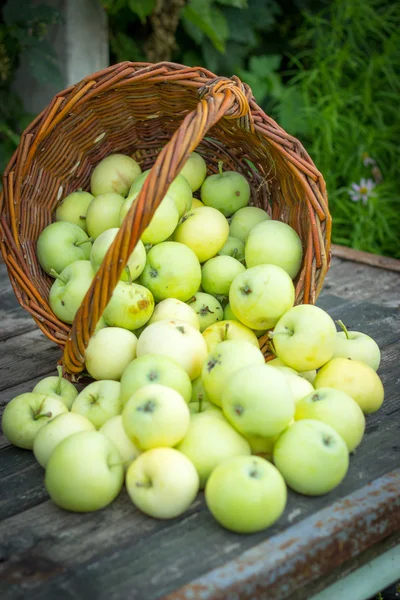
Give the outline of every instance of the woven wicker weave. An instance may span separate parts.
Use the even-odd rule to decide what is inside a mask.
[[[197,148],[207,162],[209,173],[217,172],[218,161],[224,161],[224,169],[237,170],[248,178],[252,191],[252,203],[268,210],[272,217],[289,223],[302,238],[304,253],[302,268],[296,280],[296,303],[315,303],[329,265],[331,224],[324,180],[299,141],[289,135],[258,107],[249,88],[236,78],[220,78],[202,68],[191,68],[171,63],[150,64],[125,62],[96,73],[58,94],[44,112],[38,116],[23,134],[21,141],[4,174],[0,224],[1,248],[15,293],[21,305],[30,313],[46,336],[64,348],[63,362],[67,373],[79,373],[83,368],[85,348],[137,241],[166,192],[170,183],[183,166],[189,154]],[[59,321],[48,305],[48,295],[52,281],[39,266],[35,251],[38,234],[52,221],[55,207],[62,198],[78,188],[88,189],[91,171],[97,163],[111,152],[131,154],[145,170],[154,164],[137,201],[133,204],[71,327]],[[267,353],[266,338],[260,342],[262,350]]]

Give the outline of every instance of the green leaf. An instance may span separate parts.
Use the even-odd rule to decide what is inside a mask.
[[[110,40],[110,46],[113,52],[116,56],[119,62],[130,61],[137,61],[142,60],[143,57],[135,41],[129,36],[119,31],[115,37]]]
[[[246,9],[248,5],[248,0],[217,0],[218,3],[223,5],[232,7],[240,9]]]
[[[306,135],[310,131],[307,117],[305,112],[301,94],[296,88],[285,88],[283,92],[281,100],[277,108],[277,119],[280,126],[292,135]]]
[[[142,23],[144,23],[146,19],[152,12],[156,4],[156,0],[129,0],[129,7],[133,13],[138,15]]]
[[[262,56],[254,56],[250,58],[249,64],[250,70],[260,76],[266,76],[275,71],[279,69],[282,57],[278,55],[264,55]]]
[[[182,14],[185,20],[195,26],[210,39],[215,48],[221,53],[225,51],[225,44],[229,34],[228,25],[223,13],[217,8],[211,4],[211,0],[191,0],[188,6],[185,7]],[[192,36],[194,40],[192,27]]]

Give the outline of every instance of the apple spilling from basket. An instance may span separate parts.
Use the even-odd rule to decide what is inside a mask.
[[[327,494],[345,478],[350,455],[361,442],[365,428],[365,415],[380,409],[385,394],[377,371],[381,355],[376,342],[363,333],[336,330],[334,321],[323,309],[310,305],[294,306],[295,294],[293,282],[302,264],[302,243],[291,226],[274,220],[261,208],[249,206],[250,190],[247,180],[238,172],[224,171],[206,177],[206,162],[194,152],[170,187],[132,253],[85,353],[85,368],[94,380],[81,391],[61,376],[43,379],[32,390],[9,401],[2,419],[3,434],[15,445],[33,450],[36,459],[45,469],[45,486],[52,500],[63,509],[86,512],[103,508],[116,498],[124,483],[132,502],[148,516],[167,519],[176,517],[188,509],[200,489],[204,489],[207,506],[220,524],[236,532],[254,532],[272,525],[284,511],[288,486],[299,494],[311,495]],[[130,206],[135,202],[148,174],[128,155],[110,154],[93,169],[89,192],[79,190],[64,198],[55,211],[55,221],[42,230],[37,243],[37,255],[42,268],[54,279],[48,301],[58,319],[71,323]],[[257,339],[268,332],[276,358],[266,364]],[[201,201],[191,195],[200,189]]]

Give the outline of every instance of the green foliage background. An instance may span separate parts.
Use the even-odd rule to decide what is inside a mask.
[[[236,74],[250,85],[259,104],[290,133],[300,139],[325,177],[327,183],[331,210],[334,218],[333,241],[368,251],[400,257],[400,123],[398,107],[400,96],[400,4],[386,0],[188,0],[179,15],[172,60],[189,65],[203,65],[218,74],[229,76]],[[46,81],[57,76],[55,59],[45,37],[46,29],[62,17],[45,3],[33,5],[32,0],[7,1],[4,5],[0,36],[0,168],[4,167],[18,140],[19,134],[31,117],[24,115],[20,101],[9,91],[15,67],[23,53],[28,51],[31,68],[39,80]],[[156,0],[101,0],[108,14],[111,62],[146,60],[146,44],[152,31]],[[348,192],[352,183],[359,184],[362,178],[370,179],[376,184],[367,203],[352,201]]]

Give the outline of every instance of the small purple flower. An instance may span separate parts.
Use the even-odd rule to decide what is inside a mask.
[[[374,183],[372,179],[368,179],[362,178],[359,184],[353,183],[351,184],[351,188],[348,192],[350,197],[353,202],[357,202],[361,200],[364,205],[366,205],[370,197],[373,196],[373,190],[376,184]]]

